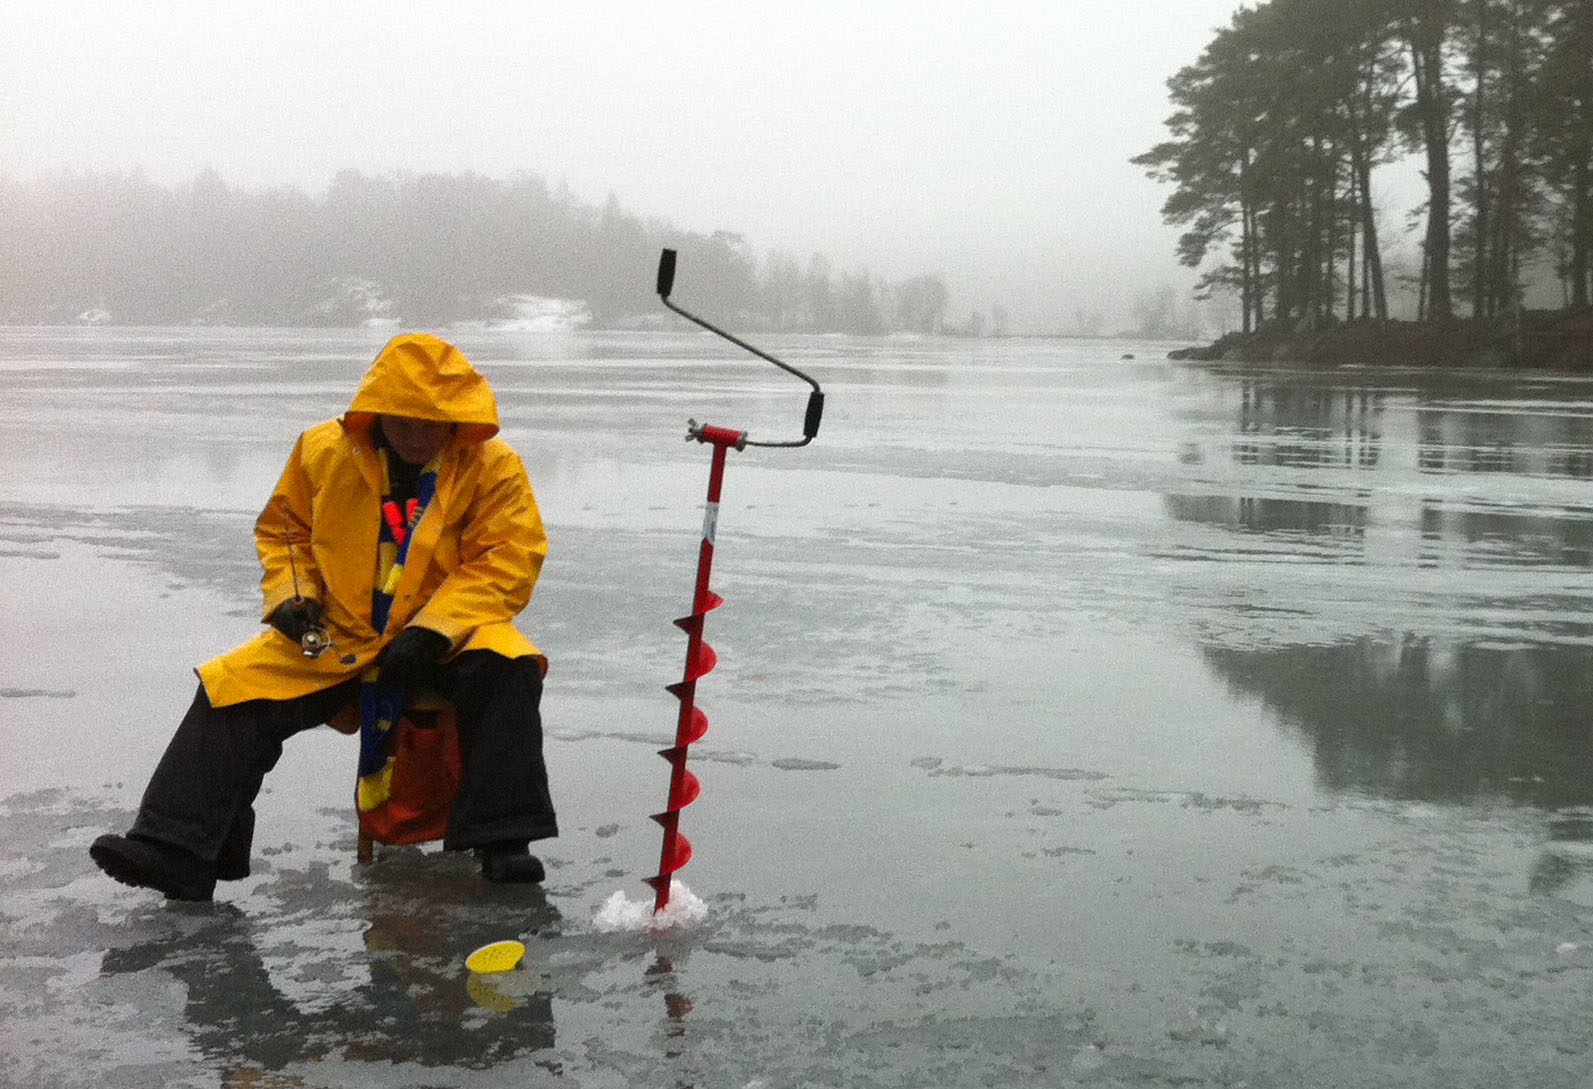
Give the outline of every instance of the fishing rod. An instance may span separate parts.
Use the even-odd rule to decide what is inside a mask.
[[[662,250],[657,272],[657,292],[663,304],[669,309],[704,329],[769,362],[807,383],[811,388],[803,428],[803,437],[799,440],[775,441],[752,441],[743,432],[735,447],[739,450],[746,446],[765,447],[801,447],[811,442],[818,432],[824,404],[824,395],[817,381],[806,373],[678,306],[670,300],[676,269],[677,252],[667,247]],[[688,439],[696,438],[700,441],[707,441],[700,432],[703,427],[690,420]]]
[[[302,595],[296,568],[294,544],[296,535],[291,514],[284,498],[278,497],[278,505],[283,517],[285,542],[293,589],[292,603],[302,608],[309,600]],[[325,625],[317,618],[310,623],[300,637],[299,642],[304,656],[316,660],[326,651],[335,647],[334,641]],[[353,664],[358,660],[354,654],[340,654],[339,659],[340,664]]]

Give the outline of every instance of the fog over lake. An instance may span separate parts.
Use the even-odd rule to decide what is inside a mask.
[[[630,213],[701,234],[736,233],[759,258],[778,250],[804,264],[817,252],[839,273],[864,270],[893,281],[930,273],[948,282],[954,322],[1001,305],[1019,332],[1073,331],[1081,315],[1107,334],[1131,326],[1136,301],[1195,281],[1175,260],[1179,229],[1161,224],[1160,209],[1170,192],[1128,161],[1165,137],[1166,79],[1192,61],[1240,6],[1232,0],[1143,0],[1133,11],[1022,1],[861,5],[825,0],[796,7],[764,0],[610,0],[600,5],[460,0],[445,7],[414,0],[354,0],[331,7],[299,0],[244,6],[170,0],[125,7],[87,0],[12,0],[0,13],[11,61],[0,74],[6,123],[0,126],[0,178],[35,179],[62,171],[137,172],[158,185],[188,185],[208,171],[250,192],[290,186],[319,196],[341,171],[471,174],[501,180],[527,170],[597,209],[612,197]],[[434,222],[422,206],[404,227],[406,237],[425,234]]]

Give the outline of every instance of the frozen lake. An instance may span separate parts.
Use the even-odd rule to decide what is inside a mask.
[[[85,853],[95,834],[121,830],[193,689],[192,664],[250,635],[259,616],[251,524],[299,429],[341,411],[385,334],[358,331],[0,329],[5,481],[0,488],[0,732],[0,1086],[535,1086],[754,1089],[811,1086],[1585,1086],[1593,977],[1593,382],[1566,377],[1173,363],[1164,344],[1058,340],[945,341],[753,338],[824,383],[827,417],[812,447],[729,453],[706,632],[721,661],[696,689],[712,725],[690,756],[704,793],[681,817],[697,854],[677,876],[708,905],[702,922],[672,933],[606,932],[593,921],[610,896],[650,897],[663,801],[685,639],[671,621],[689,610],[710,450],[684,439],[688,416],[777,440],[800,434],[805,387],[704,334],[449,333],[495,385],[506,435],[524,455],[550,534],[550,557],[522,625],[552,658],[543,713],[562,837],[545,845],[546,889],[486,888],[468,859],[413,848],[354,864],[354,741],[323,729],[292,743],[260,801],[255,877],[220,887],[216,906],[173,905],[103,878]],[[519,937],[530,947],[521,970],[472,977],[463,958],[484,941]]]

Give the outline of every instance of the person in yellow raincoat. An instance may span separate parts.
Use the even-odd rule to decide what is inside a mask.
[[[541,881],[545,872],[528,843],[558,834],[543,755],[539,705],[546,660],[511,621],[526,606],[546,553],[546,536],[520,457],[498,434],[497,405],[487,382],[456,347],[428,333],[394,337],[375,358],[343,416],[314,425],[301,435],[254,529],[263,572],[263,630],[252,639],[198,666],[199,689],[146,788],[136,820],[127,835],[102,835],[89,848],[97,865],[116,880],[182,899],[210,900],[216,881],[248,877],[256,795],[287,738],[358,706],[370,731],[372,707],[416,685],[439,690],[455,706],[461,762],[460,784],[448,816],[445,849],[477,851],[485,878],[497,881]],[[332,645],[311,656],[322,636]]]

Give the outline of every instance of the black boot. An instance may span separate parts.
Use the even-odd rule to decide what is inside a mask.
[[[96,838],[89,850],[94,862],[110,877],[129,886],[150,888],[165,894],[168,899],[195,901],[211,901],[216,880],[215,865],[181,849],[147,838],[107,834]]]
[[[491,844],[479,849],[477,853],[481,860],[482,875],[486,880],[499,883],[538,883],[545,879],[545,869],[541,861],[530,853],[526,842],[507,841]]]

